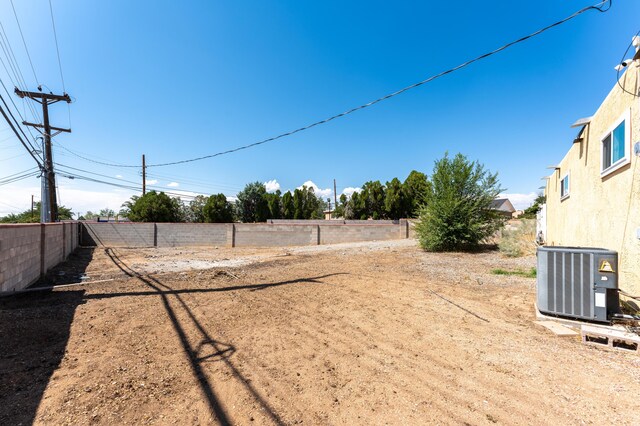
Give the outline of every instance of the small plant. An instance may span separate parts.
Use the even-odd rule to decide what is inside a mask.
[[[511,271],[497,268],[499,269],[492,269],[492,273],[496,275],[500,275],[513,276],[511,275],[519,276],[527,278],[537,278],[537,272],[536,268],[532,268],[528,271],[520,270],[511,270]]]
[[[498,246],[501,253],[508,257],[520,257],[526,255],[531,255],[535,254],[536,225],[535,220],[527,219],[523,219],[517,228],[513,229],[502,229],[502,235],[499,241]]]

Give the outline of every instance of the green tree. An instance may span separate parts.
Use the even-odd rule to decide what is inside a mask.
[[[228,202],[226,196],[221,193],[216,195],[211,195],[207,200],[203,208],[203,218],[206,223],[229,223],[233,222],[233,211],[232,204]]]
[[[542,205],[546,203],[546,196],[542,194],[539,194],[531,206],[524,210],[524,214],[519,218],[528,219],[535,219],[542,206]]]
[[[85,221],[86,220],[94,220],[98,218],[99,217],[99,213],[95,213],[91,211],[88,211],[83,215]]]
[[[387,217],[394,220],[400,219],[405,215],[407,210],[406,205],[406,199],[401,181],[397,178],[393,178],[391,181],[386,183],[386,190],[385,194],[384,205]]]
[[[385,188],[378,180],[366,182],[363,186],[361,194],[360,195],[364,200],[366,216],[365,219],[371,218],[375,220],[378,220],[386,217],[385,206]]]
[[[130,201],[128,201],[123,204],[124,209],[123,213],[132,221],[137,222],[178,222],[182,221],[181,206],[180,200],[176,198],[171,198],[163,192],[150,191],[142,196],[132,196]]]
[[[430,191],[430,184],[425,174],[417,171],[413,170],[404,181],[403,186],[405,196],[406,208],[404,216],[408,218],[415,218],[418,214],[420,206],[424,203],[426,194]]]
[[[503,218],[495,211],[490,208],[491,203],[502,190],[497,179],[497,174],[492,174],[476,161],[471,162],[463,154],[458,154],[452,159],[447,155],[435,163],[430,186],[425,197],[426,205],[420,208],[419,220],[416,230],[421,247],[429,251],[451,251],[476,249],[483,240],[495,233],[503,223]]]
[[[114,210],[108,208],[104,208],[103,210],[102,208],[98,214],[99,217],[105,217],[108,219],[112,218],[113,216],[115,219],[115,215],[116,215]]]
[[[294,215],[295,206],[294,205],[293,197],[290,191],[287,191],[282,198],[282,217],[285,219],[293,219]]]
[[[366,209],[366,202],[365,204],[366,195],[364,195],[359,192],[353,192],[351,196],[345,205],[344,214],[345,219],[352,219],[354,220],[367,219],[368,215]]]
[[[294,190],[293,197],[293,208],[294,206],[293,215],[293,219],[304,219],[304,207],[305,195],[302,190],[298,188]]]
[[[0,217],[0,223],[40,223],[40,202],[36,202],[34,206],[33,212],[29,209],[17,214],[10,214],[4,217]],[[58,206],[58,212],[59,220],[72,220],[74,213],[68,208],[64,206]]]
[[[205,222],[204,208],[210,197],[207,197],[203,195],[197,195],[194,199],[190,201],[188,205],[184,205],[182,210],[183,212],[182,214],[184,221],[189,222],[197,223],[201,223]]]
[[[268,203],[265,196],[266,192],[266,189],[264,184],[260,182],[254,182],[246,185],[244,189],[237,194],[236,206],[239,218],[243,222],[247,223],[254,222],[265,222],[269,213]]]
[[[339,202],[335,207],[333,218],[344,218],[345,216],[345,208],[348,201],[346,194],[341,194],[339,198]]]
[[[269,219],[281,219],[283,215],[282,208],[281,190],[277,190],[273,193],[269,193],[265,194],[265,199],[266,197],[269,213]]]

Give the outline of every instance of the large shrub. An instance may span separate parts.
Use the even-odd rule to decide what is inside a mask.
[[[491,203],[501,191],[496,174],[492,174],[476,161],[469,161],[463,154],[457,154],[453,159],[446,156],[435,163],[432,176],[424,198],[425,204],[419,209],[419,221],[415,227],[421,247],[429,251],[454,251],[475,249],[487,238],[493,235],[503,225],[503,220],[498,213],[490,208]]]
[[[150,191],[140,197],[136,196],[132,196],[130,201],[123,203],[124,208],[123,212],[131,221],[138,222],[182,222],[181,204],[179,199],[170,197],[163,192]]]

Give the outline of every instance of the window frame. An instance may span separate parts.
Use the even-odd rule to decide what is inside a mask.
[[[560,180],[560,200],[562,201],[568,198],[569,198],[571,190],[571,185],[570,172],[567,172]],[[566,193],[563,193],[564,188],[564,184],[565,178],[567,181],[567,188]]]
[[[631,157],[631,118],[630,109],[626,109],[600,138],[600,175],[603,178],[624,166],[630,163]],[[611,154],[609,155],[613,156],[613,132],[621,123],[625,123],[624,136],[624,155],[616,161],[611,163],[608,167],[604,168],[604,143],[607,138],[610,138],[611,142],[610,150]]]

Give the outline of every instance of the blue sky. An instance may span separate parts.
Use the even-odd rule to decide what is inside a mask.
[[[140,182],[140,169],[107,167],[79,158],[59,146],[93,160],[136,165],[144,153],[149,164],[192,158],[252,143],[302,126],[369,101],[430,76],[565,17],[595,1],[497,1],[493,2],[341,1],[308,2],[292,1],[107,1],[53,0],[66,91],[76,100],[70,107],[71,133],[55,137],[54,158],[58,163],[110,177],[76,173],[116,183],[118,179]],[[547,167],[562,160],[576,132],[568,126],[578,118],[592,115],[616,82],[614,69],[639,26],[640,1],[616,0],[608,13],[589,12],[544,34],[469,67],[370,108],[294,136],[237,153],[183,165],[148,169],[148,179],[169,190],[233,195],[250,181],[270,182],[284,191],[312,180],[321,190],[332,189],[335,177],[339,193],[372,180],[404,179],[413,168],[429,174],[436,159],[458,151],[498,172],[504,189],[522,208],[541,185]],[[57,93],[62,91],[47,0],[13,0],[39,82]],[[135,191],[59,177],[60,202],[78,212],[120,207]],[[0,179],[34,166],[34,162],[2,123],[0,127]],[[32,193],[39,199],[39,180],[32,178],[0,187],[0,215],[29,208]],[[9,0],[0,0],[0,18],[30,90],[36,86]],[[69,111],[64,103],[51,106],[52,125],[69,127]],[[10,87],[12,81],[0,67],[0,79]]]

